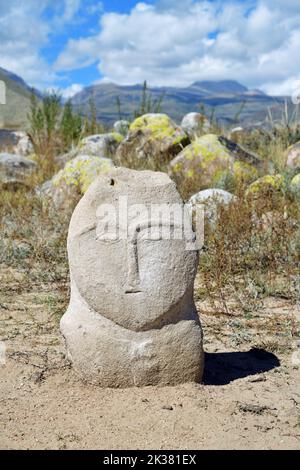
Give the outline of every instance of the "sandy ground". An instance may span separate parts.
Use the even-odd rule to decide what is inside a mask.
[[[78,380],[66,360],[58,326],[57,306],[62,302],[60,291],[52,286],[32,286],[24,292],[16,281],[15,287],[10,281],[9,287],[0,298],[0,338],[6,346],[6,363],[0,366],[0,449],[221,449],[300,449],[300,364],[300,353],[291,349],[294,335],[299,331],[300,317],[300,305],[293,305],[283,299],[266,299],[254,315],[218,315],[209,305],[202,301],[198,303],[205,334],[206,368],[203,384],[190,384],[174,387],[117,390],[103,389],[84,384]]]

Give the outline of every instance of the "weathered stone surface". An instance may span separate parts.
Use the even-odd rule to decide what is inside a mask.
[[[2,129],[0,129],[0,150],[7,151],[8,149],[10,153],[19,155],[23,156],[27,156],[31,155],[34,151],[33,146],[29,137],[27,133],[22,131],[17,131]]]
[[[287,188],[285,178],[279,174],[274,175],[266,175],[260,178],[248,187],[246,193],[247,200],[253,205],[253,212],[254,216],[262,217],[265,214],[276,214],[278,209],[282,210],[285,203],[285,196]],[[275,216],[275,219],[279,217]]]
[[[285,188],[285,181],[283,176],[279,174],[274,175],[266,175],[260,178],[251,184],[247,190],[246,194],[254,198],[261,198],[268,197],[273,194],[278,193],[283,193]]]
[[[114,131],[119,134],[125,136],[126,136],[129,130],[130,126],[130,122],[125,120],[121,120],[114,123]]]
[[[289,147],[286,153],[286,167],[291,170],[295,169],[300,168],[300,142],[297,143]]]
[[[234,141],[232,142],[238,143],[240,139],[247,135],[247,131],[242,127],[236,127],[232,129],[231,129],[228,134],[228,139]]]
[[[26,185],[33,171],[37,169],[37,165],[35,162],[20,155],[5,153],[0,153],[0,186],[5,186]]]
[[[55,206],[58,208],[68,207],[69,203],[81,197],[87,190],[98,175],[108,173],[114,166],[113,162],[109,159],[86,155],[81,155],[66,163],[65,167],[54,176],[51,181],[47,181],[42,187],[40,191],[42,194],[52,199]]]
[[[34,149],[31,141],[27,133],[19,131],[16,131],[15,134],[17,142],[13,149],[13,153],[19,154],[23,156],[28,156],[34,153]]]
[[[300,173],[299,173],[292,179],[290,187],[292,192],[298,195],[300,195]]]
[[[182,128],[189,136],[192,139],[196,138],[200,136],[200,134],[207,133],[209,132],[210,128],[210,123],[208,119],[202,114],[194,112],[193,112],[184,116],[182,120],[181,125]]]
[[[77,372],[88,381],[104,386],[117,387],[180,383],[201,380],[203,368],[202,332],[193,298],[193,287],[198,261],[197,251],[187,251],[186,239],[173,239],[149,238],[148,227],[159,227],[159,219],[152,210],[150,219],[147,217],[154,204],[183,204],[173,182],[164,173],[140,172],[120,168],[111,171],[108,175],[97,178],[75,209],[69,229],[68,248],[71,278],[71,299],[69,308],[61,321],[61,330],[66,340],[69,355]],[[135,210],[135,204],[144,204],[144,211],[129,220],[128,236],[118,237],[114,240],[104,240],[100,237],[105,227],[103,219],[99,218],[99,206],[109,204],[117,210],[120,199],[126,197],[129,212]],[[119,220],[118,227],[126,233],[123,220]]]
[[[116,153],[117,161],[121,162],[128,161],[128,154],[133,160],[140,159],[151,160],[163,163],[168,162],[181,151],[183,147],[189,143],[189,139],[186,133],[178,126],[165,114],[147,114],[136,119],[130,126],[129,132],[126,139],[119,146]]]
[[[120,133],[112,132],[114,133],[100,134],[86,137],[79,143],[78,148],[78,155],[91,155],[98,156],[104,158],[110,158],[113,156],[124,137]]]
[[[238,145],[224,137],[218,137],[217,135],[209,134],[199,138],[194,141],[180,153],[177,157],[173,159],[169,166],[170,175],[177,181],[183,178],[188,178],[192,180],[197,179],[199,188],[211,187],[211,186],[223,188],[233,183],[253,181],[259,176],[259,171],[262,170],[264,163],[260,160],[258,156],[248,152]]]
[[[191,197],[189,201],[190,210],[193,212],[199,204],[204,205],[205,215],[209,222],[213,223],[217,220],[218,208],[220,205],[227,206],[235,199],[234,195],[228,192],[221,189],[207,189],[199,192]]]

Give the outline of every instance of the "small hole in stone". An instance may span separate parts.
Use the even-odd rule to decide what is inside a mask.
[[[112,186],[116,185],[115,184],[115,180],[113,179],[111,179],[110,184]]]

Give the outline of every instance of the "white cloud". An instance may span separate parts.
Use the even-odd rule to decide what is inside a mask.
[[[78,12],[82,0],[25,0],[11,0],[8,2],[5,0],[0,0],[0,66],[19,75],[26,80],[30,84],[41,88],[45,88],[57,80],[57,75],[51,68],[41,53],[41,49],[45,46],[49,44],[49,35],[58,28],[63,26],[74,18],[74,15]],[[50,6],[53,10],[53,17],[46,19],[43,14]]]
[[[0,0],[0,58],[1,66],[24,76],[33,81],[37,78],[38,70],[46,70],[45,65],[38,54],[37,45],[42,45],[46,42],[49,29],[47,24],[39,20],[39,16],[47,3],[43,0],[40,1],[38,7],[36,7],[36,2],[29,0],[23,3],[17,0],[13,0],[6,2]],[[29,28],[28,20],[31,15]]]
[[[154,5],[141,0],[128,14],[104,13],[101,1],[84,0],[0,0],[0,65],[22,76],[30,83],[43,89],[54,85],[59,87],[59,74],[96,64],[103,80],[126,84],[140,83],[146,79],[152,85],[164,85],[185,86],[202,79],[236,79],[253,88],[260,87],[265,91],[277,94],[284,92],[290,95],[289,88],[299,78],[300,4],[297,0],[247,0],[243,2],[236,0],[221,1],[197,0],[157,0]],[[86,15],[95,16],[95,27],[93,33],[84,32],[84,37],[70,38],[64,49],[57,59],[54,67],[49,66],[42,53],[42,47],[51,46],[51,39],[59,32],[66,32],[65,25],[84,20]],[[74,84],[65,91],[67,95],[73,92],[78,85]],[[53,14],[46,19],[43,13],[50,8]]]
[[[82,91],[83,90],[83,86],[79,84],[74,84],[69,87],[65,89],[61,90],[60,90],[62,94],[63,98],[67,100],[71,98],[76,94]]]
[[[65,0],[65,8],[63,16],[63,20],[68,21],[72,20],[74,16],[78,11],[81,5],[81,0]]]
[[[160,0],[154,5],[139,3],[129,14],[107,13],[102,16],[98,33],[92,36],[70,41],[56,62],[56,70],[70,70],[96,63],[105,80],[122,84],[139,83],[147,79],[151,85],[174,85],[183,86],[191,84],[194,80],[236,78],[250,87],[262,87],[265,91],[280,92],[286,89],[293,80],[298,78],[300,33],[300,4],[292,0],[259,0],[255,2],[251,0],[243,3],[233,0],[229,2],[217,2],[182,0]]]

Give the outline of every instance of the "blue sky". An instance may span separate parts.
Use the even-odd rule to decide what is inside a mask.
[[[9,0],[0,0],[0,66],[19,74],[30,84],[42,89],[61,88],[66,96],[70,96],[86,85],[103,81],[124,84],[141,83],[146,78],[151,85],[186,86],[197,80],[235,79],[252,88],[260,88],[272,94],[291,94],[296,83],[300,78],[299,56],[300,36],[300,2],[296,0],[125,0]]]

